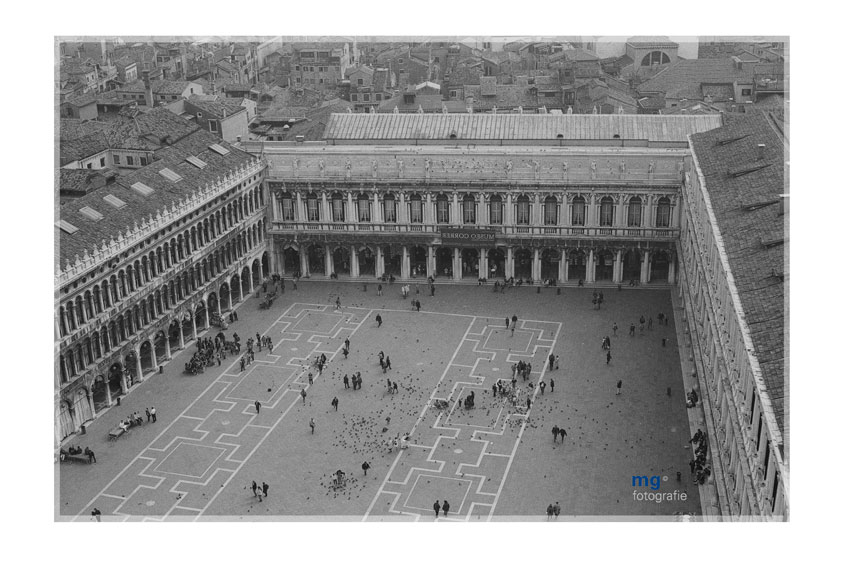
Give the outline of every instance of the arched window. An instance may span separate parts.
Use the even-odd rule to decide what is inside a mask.
[[[663,228],[668,228],[670,225],[670,221],[671,207],[669,198],[665,197],[658,199],[656,217],[656,227]]]
[[[318,199],[317,194],[311,193],[307,195],[306,202],[307,220],[313,222],[319,222],[319,210]]]
[[[600,201],[600,213],[599,222],[600,226],[613,226],[613,198],[606,196]]]
[[[643,58],[641,62],[641,66],[651,66],[657,64],[665,64],[670,63],[670,58],[666,54],[661,51],[652,51]]]
[[[289,193],[282,193],[279,197],[281,216],[283,221],[295,221],[294,203],[293,196]]]
[[[503,209],[503,203],[500,195],[494,195],[490,197],[489,206],[489,223],[495,225],[502,225]]]
[[[396,201],[394,195],[390,194],[385,194],[383,202],[383,206],[384,222],[389,223],[393,223],[397,222]]]
[[[548,196],[544,201],[544,225],[552,226],[558,224],[558,203],[556,197],[552,196]]]
[[[463,199],[462,203],[463,209],[463,220],[464,224],[475,224],[476,220],[476,204],[475,197],[471,194],[466,194]]]
[[[361,193],[358,197],[358,218],[359,222],[371,222],[371,202],[369,197],[366,193]]]
[[[516,208],[516,225],[526,225],[530,224],[530,201],[527,195],[521,195],[517,197]]]
[[[450,221],[450,208],[447,195],[443,194],[438,194],[435,202],[436,214],[436,221],[440,224],[448,224]]]
[[[332,218],[333,222],[345,222],[345,209],[344,198],[342,194],[336,191],[331,198],[331,202]]]
[[[634,196],[629,200],[628,215],[628,227],[637,227],[641,226],[642,203],[640,197]]]
[[[572,209],[571,224],[574,226],[585,226],[586,210],[585,199],[581,196],[577,196],[573,198],[572,205]]]
[[[409,218],[410,222],[419,224],[423,223],[423,211],[422,198],[419,194],[414,194],[409,197]]]

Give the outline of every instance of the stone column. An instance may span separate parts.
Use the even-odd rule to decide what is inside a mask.
[[[309,255],[305,246],[301,246],[299,249],[300,254],[301,277],[308,277],[310,269],[309,264]]]
[[[156,356],[155,341],[154,336],[152,335],[148,337],[149,344],[150,342],[151,349],[152,365],[155,372],[158,370],[158,361]]]
[[[641,268],[640,279],[641,284],[645,284],[649,282],[649,250],[644,251],[643,259],[641,264]]]
[[[401,275],[401,280],[406,280],[410,278],[410,256],[408,246],[404,245],[402,248]]]
[[[427,247],[426,272],[427,277],[435,277],[435,253],[433,245],[429,244]]]
[[[489,271],[487,253],[487,248],[479,248],[479,277],[485,279],[489,278]]]
[[[564,283],[567,281],[567,269],[566,250],[562,247],[560,251],[559,272],[559,282]]]
[[[304,222],[305,211],[302,206],[303,204],[301,195],[301,191],[296,191],[296,199],[295,212],[294,214],[296,222]]]
[[[586,283],[590,283],[593,281],[594,265],[594,252],[591,248],[588,253],[586,262],[585,281]]]
[[[453,280],[461,280],[462,278],[461,250],[458,248],[454,248],[453,253]]]
[[[319,213],[319,222],[330,222],[330,217],[333,216],[329,214],[327,195],[326,192],[322,191],[321,196],[321,203]]]
[[[373,195],[373,202],[372,223],[383,223],[383,217],[380,211],[381,211],[380,203],[379,199],[379,195],[376,191]]]
[[[359,278],[360,274],[359,269],[359,257],[356,249],[353,245],[350,249],[350,274],[352,278]]]
[[[239,276],[238,289],[239,287],[239,302],[241,302],[244,300],[244,296],[241,279],[241,276]],[[272,255],[271,252],[270,255]]]
[[[535,193],[531,200],[531,226],[538,227],[542,224],[540,202],[540,198],[539,193]]]
[[[352,224],[357,222],[357,212],[353,197],[351,191],[346,192],[348,210],[346,218],[348,223],[352,223]]]
[[[503,215],[503,224],[506,226],[513,226],[513,217],[514,213],[513,210],[512,195],[508,192],[505,197],[505,206]]]
[[[103,293],[102,286],[100,286],[98,291],[97,292],[97,296],[99,305],[99,309],[101,312],[105,310],[103,298]]]
[[[481,225],[485,225],[489,224],[489,219],[488,215],[486,211],[487,207],[485,200],[485,195],[482,191],[479,195],[478,207],[478,211],[476,219],[476,224]]]
[[[677,200],[676,196],[670,196],[670,224],[671,228],[679,228],[680,224],[680,205],[677,204]]]
[[[507,280],[514,276],[514,264],[513,251],[511,246],[507,246],[505,253],[505,276]]]
[[[453,193],[451,216],[450,219],[450,224],[457,225],[462,225],[462,218],[461,214],[457,191]]]
[[[140,356],[140,345],[135,347],[134,347],[136,363],[136,370],[139,382],[143,382],[145,380],[141,365]],[[153,355],[153,349],[152,351],[152,357]]]
[[[334,265],[333,258],[331,250],[329,246],[325,245],[324,250],[325,248],[325,274],[327,278],[330,278],[331,274],[334,273]]]
[[[375,272],[376,278],[380,278],[384,273],[384,264],[383,249],[381,245],[377,245],[376,249],[375,258]]]
[[[192,332],[193,338],[196,342],[198,338],[197,326],[196,323],[196,320],[194,312],[191,314],[192,328]],[[205,307],[205,311],[206,309],[208,307]],[[218,304],[218,300],[217,298],[217,302]],[[219,303],[219,307],[220,309],[220,305]]]
[[[539,282],[541,277],[541,267],[540,252],[539,248],[534,247],[532,269],[531,273],[533,282]]]
[[[615,258],[613,276],[613,282],[618,283],[622,283],[622,250],[617,250]]]
[[[397,223],[402,224],[408,224],[409,222],[408,212],[407,205],[405,202],[404,192],[399,190],[398,198]]]
[[[675,283],[675,260],[671,258],[668,265],[668,283],[671,284]]]

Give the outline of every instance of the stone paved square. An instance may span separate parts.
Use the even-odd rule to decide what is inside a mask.
[[[627,326],[641,315],[674,314],[668,289],[608,290],[602,310],[592,309],[589,289],[536,290],[525,287],[494,295],[486,286],[439,286],[437,296],[422,298],[422,312],[410,311],[408,301],[387,290],[382,298],[351,283],[302,282],[267,310],[258,309],[256,299],[240,305],[239,320],[226,331],[246,339],[258,332],[273,337],[275,350],[259,352],[246,373],[233,360],[195,376],[182,375],[179,357],[92,425],[78,443],[98,450],[98,463],[90,469],[62,464],[60,475],[61,515],[85,517],[93,505],[115,509],[118,517],[327,517],[381,520],[428,518],[436,494],[451,504],[454,519],[539,519],[547,504],[559,500],[564,514],[582,517],[662,515],[700,512],[699,494],[688,473],[689,435],[675,322],[629,337]],[[667,476],[659,491],[686,491],[688,500],[660,503],[633,500],[632,475]],[[158,424],[145,424],[114,443],[104,437],[121,412],[141,410],[155,404],[159,413]],[[491,393],[497,379],[509,385],[512,363],[521,359],[533,365],[529,382],[521,381],[517,404]],[[249,489],[252,481],[270,484],[269,497],[260,504]],[[361,372],[363,389],[345,389],[341,378]],[[612,335],[612,362],[607,365],[599,343],[604,335]],[[513,339],[504,329],[504,317],[516,314],[521,318]],[[329,364],[321,375],[309,366],[312,358],[324,352]],[[552,443],[552,425],[567,429],[565,442]],[[377,363],[380,350],[392,359],[392,368],[384,372]],[[346,487],[332,487],[333,472],[346,472]],[[457,403],[475,390],[475,407],[469,411]],[[410,433],[407,449],[393,448],[393,439]],[[560,357],[558,370],[549,371],[546,361],[550,352]],[[351,354],[345,359],[340,351],[346,337],[351,341]],[[181,484],[183,478],[207,478],[208,482]],[[343,305],[342,313],[331,311],[338,295]],[[387,392],[387,380],[397,383],[398,393]],[[624,380],[622,395],[614,394],[617,380]],[[446,409],[435,408],[436,400],[448,400]],[[615,337],[610,328],[614,321],[621,327]],[[364,460],[371,465],[366,475],[360,467]],[[254,399],[263,403],[257,415]],[[338,411],[330,405],[338,397]],[[374,321],[380,312],[383,326]]]

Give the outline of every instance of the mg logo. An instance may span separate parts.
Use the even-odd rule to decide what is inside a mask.
[[[654,491],[659,489],[662,481],[667,481],[668,477],[666,476],[662,477],[658,475],[648,476],[642,476],[634,475],[632,478],[632,486],[636,488],[647,487]]]

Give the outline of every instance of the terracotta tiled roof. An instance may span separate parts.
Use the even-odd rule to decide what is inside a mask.
[[[785,172],[786,144],[774,125],[769,114],[755,113],[751,115],[728,115],[724,127],[694,135],[691,139],[695,160],[702,172],[743,310],[744,318],[753,340],[754,349],[780,429],[787,439],[788,381],[785,371],[785,329],[789,314],[785,306],[785,216],[779,214],[779,195],[785,193]],[[759,158],[758,144],[765,144],[764,158]]]
[[[75,255],[83,255],[84,251],[92,252],[95,245],[99,247],[103,241],[124,232],[142,217],[155,216],[158,210],[170,209],[172,203],[207,185],[234,168],[252,160],[251,156],[205,131],[199,129],[189,137],[159,152],[157,161],[118,179],[114,184],[108,185],[69,202],[60,208],[60,218],[69,222],[79,229],[72,235],[60,230],[60,264],[75,260]],[[96,222],[84,218],[78,211],[86,205],[103,215],[103,219]],[[129,187],[136,182],[141,182],[155,190],[150,196],[144,197]],[[176,184],[157,173],[166,166],[183,178]],[[110,193],[128,204],[124,208],[117,209],[102,199]],[[184,160],[189,156],[196,156],[208,164],[202,171]],[[217,143],[231,151],[226,155],[221,155],[207,148],[212,143]]]
[[[738,70],[730,57],[720,59],[684,59],[666,68],[647,81],[638,86],[637,90],[642,93],[675,91],[683,88],[699,86],[704,83],[717,84],[731,83],[736,81],[740,84],[752,83],[752,71]]]

